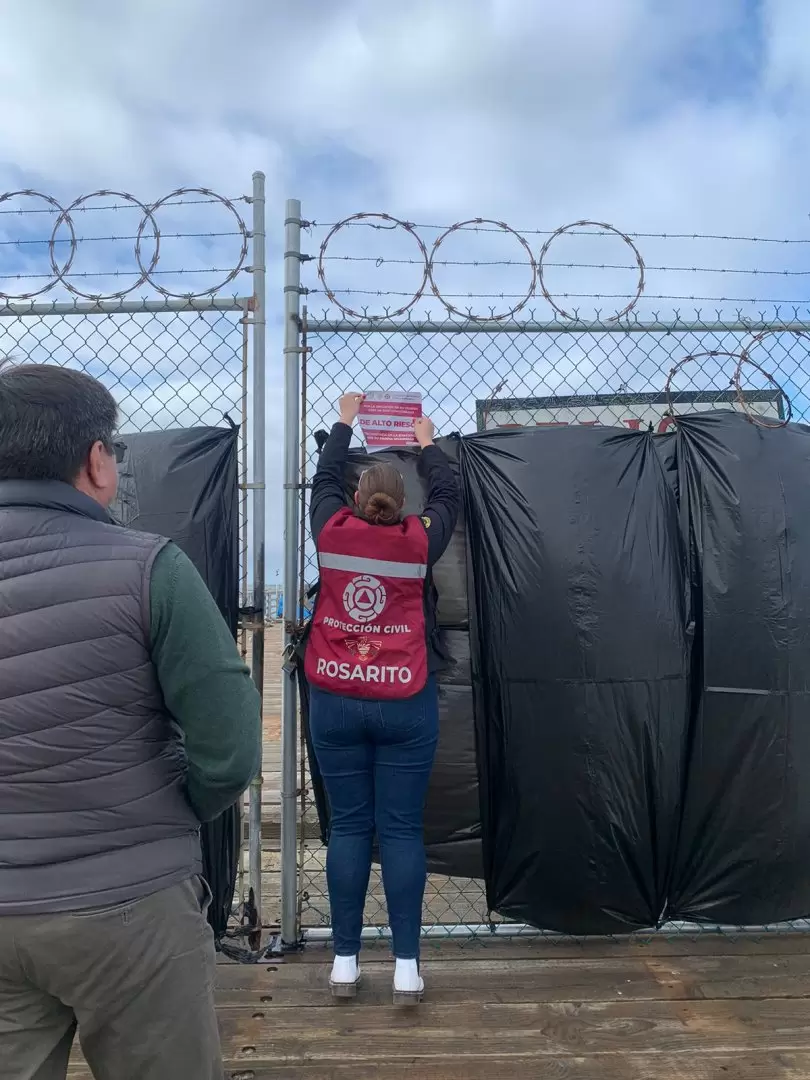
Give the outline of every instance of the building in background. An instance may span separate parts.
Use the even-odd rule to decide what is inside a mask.
[[[481,431],[504,427],[546,427],[576,425],[621,427],[630,430],[665,432],[675,420],[669,409],[673,408],[680,414],[730,408],[743,411],[736,390],[673,392],[671,400],[663,392],[537,397],[481,400],[476,402],[477,431]],[[749,410],[765,417],[782,420],[784,414],[783,397],[776,389],[743,391]]]

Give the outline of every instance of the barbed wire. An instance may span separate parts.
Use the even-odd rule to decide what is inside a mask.
[[[527,257],[530,277],[530,283],[525,293],[518,297],[518,302],[503,312],[496,314],[492,312],[487,316],[481,317],[498,321],[513,317],[532,299],[539,283],[545,296],[545,288],[542,282],[542,255],[539,263],[535,261],[529,244],[522,235],[503,222],[478,218],[474,220],[474,224],[484,224],[512,237],[522,246]],[[427,277],[434,294],[451,314],[465,316],[456,306],[449,302],[450,294],[442,294],[435,281],[435,255],[443,243],[453,234],[468,227],[473,221],[463,221],[447,229],[435,240],[427,265]],[[467,317],[474,319],[479,317],[470,313]]]
[[[747,364],[752,367],[766,378],[781,394],[787,404],[787,415],[786,424],[793,418],[793,403],[774,376],[763,368],[763,366],[751,358],[751,350],[763,343],[765,339],[780,331],[774,328],[759,332],[752,339],[741,351],[740,360],[734,377],[735,387],[742,404],[744,396],[741,387],[742,368]],[[795,337],[807,341],[810,337],[806,332],[797,330],[788,330],[781,333],[790,333]],[[785,426],[784,424],[772,425],[761,425],[764,426]],[[748,408],[743,404],[744,409],[749,413]]]
[[[810,244],[810,237],[805,238],[797,237],[790,238],[692,232],[628,232],[627,235],[634,239],[696,240],[726,241],[769,244],[800,245]],[[389,227],[355,219],[373,216],[384,217],[388,215],[355,215],[338,223],[326,222],[302,221],[301,225],[305,230],[324,229],[334,229],[336,225],[355,227],[362,225],[382,230]],[[443,232],[449,229],[447,225],[407,222],[409,228]],[[555,229],[521,228],[514,230],[523,235],[550,236],[559,230]],[[462,230],[472,232],[500,232],[498,228],[469,225]],[[584,231],[572,232],[571,235],[612,235],[612,230],[603,232]]]
[[[218,267],[208,268],[184,268],[152,270],[149,277],[162,276],[170,276],[209,273],[219,273],[226,274],[230,273],[230,268]],[[114,278],[136,273],[138,271],[114,270],[101,270],[97,271],[75,271],[71,273],[71,278]],[[16,273],[0,274],[0,280],[35,280],[52,276],[48,274],[31,272],[32,273]],[[108,297],[90,297],[94,299],[118,299],[118,294]],[[8,297],[0,291],[0,299],[16,299],[13,297]],[[172,294],[187,298],[187,294]]]
[[[52,213],[60,213],[62,208],[52,209],[43,208],[37,209],[0,209],[0,215],[17,215],[22,216]],[[209,205],[220,201],[221,195],[214,198],[184,200],[182,199],[165,203],[165,205],[177,206],[184,205]],[[111,210],[116,211],[126,208],[126,203],[117,203],[98,206],[88,206],[82,207],[82,213],[97,211]],[[251,203],[251,197],[244,195],[229,197],[229,202],[240,202]],[[46,197],[33,190],[23,190],[12,194]],[[178,189],[178,192],[200,190],[206,189]],[[110,192],[99,192],[98,195],[114,194]]]
[[[702,350],[685,356],[670,369],[666,380],[664,391],[669,415],[676,416],[672,385],[674,378],[687,365],[705,358],[715,359],[721,357],[735,360],[735,366],[728,385],[734,389],[740,407],[750,421],[759,427],[776,429],[785,427],[791,422],[793,415],[793,401],[774,376],[749,356],[751,348],[769,334],[777,331],[769,330],[754,336],[749,344],[737,352],[718,349]],[[776,419],[753,411],[748,393],[743,388],[743,367],[751,366],[767,380],[785,404],[784,415]],[[795,332],[798,336],[807,337],[803,332]]]
[[[334,236],[351,222],[373,218],[383,220],[388,223],[385,227],[392,229],[401,228],[415,240],[422,256],[423,268],[421,281],[408,303],[403,305],[388,317],[397,317],[407,312],[423,295],[428,279],[429,270],[428,254],[423,242],[410,224],[383,213],[358,213],[334,225],[322,242],[318,262],[318,275],[328,298],[346,315],[356,318],[367,318],[340,302],[327,284],[324,262],[324,258],[328,245]]]
[[[645,265],[642,257],[633,240],[625,233],[606,223],[582,220],[569,225],[562,226],[549,236],[542,248],[537,263],[537,280],[541,291],[546,300],[563,318],[572,318],[569,312],[556,303],[545,281],[545,260],[552,243],[560,237],[572,231],[587,227],[613,234],[624,242],[632,251],[637,265],[638,279],[635,293],[624,309],[611,318],[619,320],[633,309],[643,294],[645,286]]]
[[[60,285],[75,296],[92,301],[121,299],[147,283],[164,297],[186,299],[212,296],[235,279],[246,266],[250,234],[245,222],[235,205],[236,201],[250,202],[247,196],[230,199],[207,188],[179,188],[150,204],[144,203],[127,192],[102,189],[80,196],[64,208],[53,196],[31,189],[18,190],[0,195],[0,214],[21,215],[43,213],[56,215],[49,237],[40,239],[3,240],[4,245],[34,244],[47,245],[50,273],[30,271],[0,275],[1,280],[45,280],[41,287],[16,294],[0,290],[0,299],[7,301],[27,301],[43,295]],[[239,237],[241,242],[235,265],[222,269],[206,269],[158,270],[161,240],[170,237],[189,238],[202,236],[230,235]],[[130,272],[135,280],[126,286],[107,293],[84,291],[75,284],[75,279],[106,278],[119,279],[129,273],[121,270],[72,272],[80,243],[122,240],[134,240],[135,269]],[[231,214],[236,224],[235,231],[228,233],[162,233],[155,216],[163,208],[180,205],[219,205]],[[138,210],[140,218],[134,237],[78,237],[73,216],[100,209],[122,210],[126,208]],[[154,280],[159,276],[166,277],[196,273],[214,273],[225,275],[213,285],[195,292],[180,292]],[[8,209],[2,205],[20,197],[44,200],[46,208]],[[100,207],[91,205],[89,201],[98,198],[120,200]],[[152,248],[151,257],[145,258],[144,244]],[[68,237],[56,236],[65,227],[68,231]],[[203,197],[186,199],[187,195]]]
[[[791,399],[774,376],[760,365],[751,359],[746,348],[741,354],[733,376],[733,385],[736,391],[739,404],[749,420],[759,427],[768,428],[782,428],[787,426],[793,418],[793,404]],[[777,392],[785,403],[784,417],[776,419],[772,422],[770,417],[753,412],[748,396],[742,387],[743,367],[748,364],[765,377]]]
[[[810,277],[810,270],[777,270],[750,268],[651,265],[646,264],[646,270],[651,271],[693,273],[703,273]],[[390,258],[378,256],[367,256],[333,255],[325,257],[325,261],[356,262],[360,263],[367,262],[373,263],[378,267],[385,265],[420,265],[419,260]],[[515,260],[504,259],[494,260],[469,259],[465,260],[434,260],[434,265],[440,266],[477,267],[524,267],[525,263]],[[637,271],[637,264],[618,264],[569,261],[565,262],[556,262],[546,260],[545,266],[568,269],[628,270]]]
[[[683,302],[761,304],[777,306],[792,305],[802,306],[810,303],[810,299],[785,299],[754,297],[704,296],[693,294],[678,294],[646,293],[644,299]],[[443,293],[445,299],[497,299],[501,300],[520,299],[524,294],[465,292],[465,293]],[[356,289],[346,288],[339,291],[345,295],[362,295],[379,298],[386,297],[396,298],[409,297],[411,293],[393,290]],[[618,293],[583,293],[561,292],[555,295],[565,299],[602,300],[617,300],[626,299],[626,295]],[[371,315],[352,313],[356,317],[367,321],[372,319],[391,318],[399,312]],[[304,295],[325,295],[339,307],[342,307],[330,294],[318,289],[303,289]],[[480,319],[491,319],[490,315],[474,317]],[[461,312],[465,320],[470,318],[467,312]],[[567,318],[573,320],[577,317],[570,313]],[[612,315],[610,320],[615,322],[618,316]]]
[[[242,235],[238,232],[207,232],[161,233],[162,239],[208,239],[222,237],[234,237]],[[77,238],[77,243],[128,241],[137,241],[137,234],[127,235],[83,236]],[[21,239],[0,240],[0,247],[5,246],[14,247],[44,245],[50,242],[45,239]],[[55,246],[61,243],[70,243],[70,238],[57,238],[53,242]]]
[[[317,259],[318,275],[322,289],[301,289],[306,296],[323,292],[331,303],[350,318],[372,321],[406,316],[423,297],[428,288],[451,316],[469,321],[506,321],[527,307],[536,296],[541,296],[558,316],[571,321],[580,316],[569,309],[571,301],[619,302],[607,321],[618,322],[635,310],[640,300],[680,303],[803,305],[810,302],[802,298],[766,298],[754,296],[710,295],[704,290],[647,292],[649,272],[746,276],[762,278],[805,279],[810,277],[810,269],[709,266],[677,264],[669,265],[659,260],[648,267],[635,240],[640,237],[725,239],[778,242],[775,238],[729,237],[705,234],[629,233],[603,221],[579,220],[552,230],[528,230],[525,235],[501,220],[478,218],[468,219],[444,228],[432,243],[426,243],[417,230],[435,226],[420,226],[384,213],[358,213],[331,225],[321,243]],[[399,254],[391,258],[372,254],[334,255],[328,247],[340,230],[359,226],[388,231],[401,230],[414,240],[417,250],[413,256]],[[328,280],[328,268],[338,262],[417,267],[418,277],[414,291],[394,288],[337,287]],[[510,290],[453,290],[439,286],[438,271],[444,267],[497,269],[509,267],[526,270],[527,288],[521,292]],[[522,258],[442,258],[441,248],[453,234],[472,231],[498,233],[522,247]],[[621,241],[633,256],[630,261],[564,260],[549,258],[556,240],[572,235],[610,237]],[[554,289],[547,280],[550,268],[573,270],[630,271],[637,275],[635,286],[626,292],[563,288]],[[380,314],[351,306],[349,298],[356,296],[388,298],[394,302]],[[470,300],[499,301],[484,313],[474,311]],[[526,235],[544,235],[545,240],[536,255]]]
[[[676,376],[687,366],[705,358],[716,358],[721,357],[734,360],[738,367],[742,353],[719,349],[710,349],[691,353],[680,360],[669,370],[664,387],[664,393],[666,400],[668,415],[676,416],[675,402],[673,396],[673,383]],[[729,380],[729,387],[733,386],[733,375]]]

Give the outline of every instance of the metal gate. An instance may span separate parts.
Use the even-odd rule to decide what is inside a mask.
[[[419,390],[441,434],[469,432],[499,425],[606,423],[644,430],[667,430],[671,412],[729,406],[744,410],[769,427],[808,416],[810,318],[805,297],[807,241],[772,237],[625,233],[606,223],[582,221],[555,229],[516,230],[502,222],[478,218],[451,226],[417,225],[380,213],[359,214],[326,226],[302,219],[300,203],[291,200],[286,207],[285,270],[285,596],[300,598],[316,577],[314,550],[307,531],[307,489],[314,463],[316,430],[330,428],[339,395],[349,389]],[[294,683],[284,684],[282,739],[282,937],[287,944],[330,937],[324,858],[298,725]],[[487,911],[482,882],[431,877],[423,917],[426,937],[525,933],[529,928],[504,925]],[[374,871],[366,914],[366,937],[387,934],[379,872]],[[296,631],[294,618],[285,625],[288,638]]]
[[[240,574],[243,608],[248,612],[241,633],[243,651],[250,656],[256,685],[262,689],[265,520],[265,327],[264,174],[255,173],[251,193],[229,198],[205,188],[184,188],[147,203],[126,192],[99,190],[64,204],[48,194],[27,190],[0,194],[0,357],[76,367],[99,379],[114,394],[121,413],[121,433],[198,425],[238,424],[240,431]],[[249,800],[249,878],[261,911],[261,832],[262,776],[251,785]]]

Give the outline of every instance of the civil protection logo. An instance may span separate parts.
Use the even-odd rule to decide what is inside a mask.
[[[372,622],[381,615],[385,607],[387,600],[386,590],[380,580],[370,575],[359,575],[352,579],[346,587],[343,594],[343,602],[345,610],[351,619],[360,624]]]
[[[364,635],[354,639],[346,637],[344,644],[351,655],[363,663],[367,663],[376,658],[382,649],[382,642],[368,639]]]

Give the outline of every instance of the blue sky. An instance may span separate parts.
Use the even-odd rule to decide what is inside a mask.
[[[697,232],[810,239],[808,176],[810,101],[810,7],[805,0],[572,0],[553,4],[529,0],[254,0],[138,0],[120,5],[84,0],[80,5],[33,0],[5,11],[0,48],[0,191],[32,186],[66,201],[101,187],[121,188],[148,202],[179,186],[207,186],[231,197],[248,192],[254,169],[266,172],[270,315],[269,422],[271,480],[279,481],[281,250],[284,198],[301,197],[305,217],[322,224],[360,210],[383,210],[413,221],[442,225],[481,215],[527,229],[546,229],[587,217],[633,232]],[[810,270],[810,246],[638,241],[648,264]],[[806,299],[805,279],[666,274],[649,271],[648,293]],[[442,268],[443,289],[504,293],[524,287],[525,266],[474,270]],[[336,263],[332,269],[337,284],[402,291],[411,286],[413,266]],[[212,250],[203,240],[165,241],[162,266],[201,267],[234,257],[234,239],[223,237]],[[621,293],[633,288],[632,272],[560,270],[553,281],[560,290]],[[398,257],[408,238],[356,230],[335,239],[334,252]],[[455,259],[510,259],[509,237],[467,235],[452,240]],[[560,240],[559,258],[602,264],[623,254],[619,240]],[[280,490],[270,501],[270,562],[278,551]],[[0,251],[0,273],[19,271],[19,249]],[[132,259],[123,245],[105,254],[104,270]],[[466,396],[472,401],[486,381],[488,361]],[[181,394],[190,402],[206,388],[191,381]],[[84,271],[96,266],[90,244],[80,252]],[[675,302],[650,300],[643,312],[672,307]],[[316,228],[307,238],[314,254],[324,234]],[[178,231],[195,231],[191,208]],[[334,378],[328,373],[319,391],[331,394]],[[0,233],[12,235],[11,223],[0,221]],[[306,284],[319,286],[309,264]],[[215,229],[228,230],[221,214]]]

